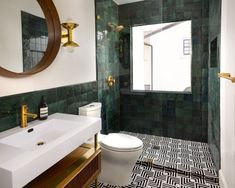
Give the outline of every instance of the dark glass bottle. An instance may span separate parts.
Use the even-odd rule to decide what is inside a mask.
[[[48,118],[48,106],[45,101],[44,96],[42,96],[41,99],[39,106],[39,120],[44,120]]]

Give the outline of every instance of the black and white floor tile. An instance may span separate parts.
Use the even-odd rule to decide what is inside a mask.
[[[123,133],[135,136],[139,138],[143,141],[143,151],[133,169],[132,179],[132,183],[124,188],[127,188],[174,188],[219,188],[219,181],[218,174],[212,160],[210,152],[207,144],[198,142],[188,141],[177,139],[162,137],[152,135],[140,134],[128,132],[123,132]],[[99,183],[99,188],[119,188],[119,186],[110,185],[102,183]],[[90,186],[94,188],[94,185]]]

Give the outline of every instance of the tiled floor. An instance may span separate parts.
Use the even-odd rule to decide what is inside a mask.
[[[126,188],[130,187],[137,188],[151,188],[155,187],[160,188],[172,188],[176,187],[187,188],[219,188],[219,180],[218,175],[212,160],[211,155],[208,148],[208,145],[204,143],[188,141],[150,135],[141,134],[126,132],[124,133],[136,136],[142,140],[144,144],[143,151],[136,164],[133,169],[132,182],[129,186],[125,186]],[[110,185],[99,183],[99,188],[118,188],[119,186]],[[90,187],[94,187],[93,185]]]

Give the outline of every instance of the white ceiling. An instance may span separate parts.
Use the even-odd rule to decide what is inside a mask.
[[[117,5],[126,4],[136,2],[143,1],[145,0],[113,0]]]

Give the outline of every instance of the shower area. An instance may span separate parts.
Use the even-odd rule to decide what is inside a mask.
[[[221,0],[200,0],[196,1],[184,0],[179,1],[171,0],[151,0],[117,5],[113,0],[96,0],[97,53],[98,99],[102,104],[102,131],[105,133],[122,131],[140,138],[144,143],[144,151],[133,170],[133,185],[145,187],[169,185],[174,186],[192,186],[200,185],[219,187],[218,171],[220,167],[220,146],[219,103],[219,80],[216,76],[220,69],[219,57],[220,43],[220,18]],[[133,70],[132,27],[168,23],[177,23],[187,20],[191,20],[191,36],[190,41],[191,49],[190,87],[186,90],[181,92],[167,91],[151,91],[151,87],[146,83],[142,90],[133,90]],[[109,87],[106,80],[109,75],[113,76],[116,81],[113,87]],[[163,181],[153,174],[162,173]],[[182,42],[182,46],[189,44]],[[152,169],[146,171],[147,166]],[[117,26],[124,27],[119,30]]]

